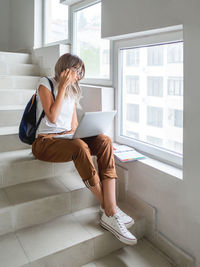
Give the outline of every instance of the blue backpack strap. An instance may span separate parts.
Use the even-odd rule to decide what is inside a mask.
[[[55,98],[54,89],[53,82],[47,77],[45,78],[47,78],[49,82],[51,87],[51,92],[54,100],[55,102]],[[41,116],[40,114],[40,117],[36,125],[36,130],[37,130],[42,119],[45,115],[45,113],[43,109]]]
[[[51,87],[51,91],[54,101],[55,101],[54,89],[53,82],[47,77],[45,78],[47,78],[49,82]]]

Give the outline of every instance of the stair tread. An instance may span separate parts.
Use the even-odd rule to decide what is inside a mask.
[[[102,228],[99,224],[99,206],[94,206],[89,208],[69,214],[60,217],[53,220],[49,222],[17,231],[16,235],[20,242],[26,254],[31,261],[33,261],[52,254],[63,250],[69,247],[74,246],[81,243],[92,239],[96,237],[105,235],[112,234]],[[139,221],[140,217],[134,217],[135,221]],[[0,239],[0,244],[2,238],[6,238],[3,235]]]
[[[22,149],[24,150],[20,150],[5,152],[1,152],[0,155],[0,163],[10,163],[24,161],[30,160],[34,160],[35,158],[31,151],[31,149]]]
[[[6,206],[7,201],[6,203],[5,197],[1,196],[2,195],[4,191],[5,192],[10,203],[13,205],[23,204],[31,201],[35,201],[41,199],[54,196],[75,190],[85,188],[85,186],[81,179],[81,178],[77,172],[73,172],[72,174],[71,172],[71,177],[62,177],[48,178],[36,181],[24,183],[12,186],[6,187],[0,191],[0,199],[4,199],[4,202],[1,203],[5,203],[2,207]],[[69,180],[67,185],[60,179],[64,179]]]
[[[159,251],[149,242],[144,238],[140,240],[139,240],[137,244],[137,246],[126,246],[102,258],[89,263],[81,266],[84,267],[105,267],[112,266],[119,267],[123,266],[130,267],[134,266],[141,267],[153,267],[157,266],[162,267],[171,267],[174,265],[171,265]]]

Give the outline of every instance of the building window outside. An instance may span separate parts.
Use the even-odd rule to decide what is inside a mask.
[[[101,2],[95,3],[89,6],[83,7],[82,9],[74,11],[74,32],[73,45],[74,53],[78,55],[83,60],[85,64],[86,72],[85,78],[100,79],[110,79],[110,41],[108,40],[101,39]]]
[[[171,127],[175,127],[182,128],[183,126],[183,112],[182,110],[174,109],[169,109],[168,114],[168,119],[170,128]]]
[[[159,46],[154,46],[148,47],[147,51],[148,55],[148,65],[151,66],[159,66],[163,65],[163,51],[164,47],[161,45]]]
[[[177,152],[181,154],[183,153],[183,150],[182,143],[177,141],[172,140],[168,140],[168,145],[169,149],[173,151],[175,148]]]
[[[45,0],[45,8],[44,23],[45,27],[44,36],[44,44],[45,44],[53,43],[69,39],[68,38],[68,6],[65,4],[60,3],[60,0]]]
[[[174,126],[177,127],[182,128],[183,126],[183,111],[181,110],[174,110]]]
[[[127,109],[127,117],[126,117],[128,121],[130,121],[138,123],[139,121],[139,105],[132,104],[128,104],[126,105]]]
[[[134,94],[139,94],[139,76],[132,76],[128,75],[127,77],[126,75],[126,83],[127,93]]]
[[[162,97],[163,95],[163,77],[148,77],[148,84],[147,86],[148,90],[147,95],[149,96]]]
[[[169,77],[168,80],[168,95],[181,96],[183,96],[183,78],[181,77]]]
[[[126,131],[125,136],[130,137],[135,139],[139,139],[139,133],[133,132],[135,131]]]
[[[167,59],[168,63],[183,63],[183,47],[182,43],[176,43],[168,47],[167,52]]]
[[[139,49],[130,49],[126,51],[126,62],[127,66],[139,66]]]
[[[146,139],[148,143],[161,147],[160,146],[164,145],[163,144],[163,140],[160,138],[155,137],[151,136],[147,136],[147,139]]]
[[[119,66],[121,78],[121,108],[120,135],[121,137],[126,136],[135,139],[134,135],[128,134],[132,132],[138,132],[138,141],[155,145],[160,148],[172,151],[179,154],[181,150],[176,143],[177,142],[182,144],[183,136],[183,62],[174,64],[168,62],[168,55],[169,47],[174,45],[174,43],[163,43],[159,45],[143,46],[135,48],[120,48],[121,66]],[[138,66],[134,65],[127,65],[127,52],[135,49],[139,50],[140,62]],[[169,144],[168,139],[175,141]],[[179,42],[179,46],[183,46],[183,42]],[[174,143],[174,148],[171,147]]]
[[[162,127],[163,125],[163,108],[157,107],[147,107],[147,124],[155,127]]]

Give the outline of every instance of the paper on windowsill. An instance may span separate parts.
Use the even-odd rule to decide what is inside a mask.
[[[138,160],[146,158],[145,156],[138,152],[133,148],[125,145],[120,145],[116,143],[113,143],[113,152],[117,159],[118,158],[120,161],[125,162],[126,162]]]

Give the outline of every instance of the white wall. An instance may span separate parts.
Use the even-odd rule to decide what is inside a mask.
[[[65,53],[71,52],[70,51],[70,47],[67,45],[57,45],[59,44],[55,45],[49,46],[35,49],[34,50],[32,54],[33,63],[35,63],[39,65],[41,69],[41,75],[50,75],[50,76],[54,75],[54,67],[59,57]]]
[[[128,190],[141,198],[158,209],[158,229],[175,244],[197,258],[197,266],[200,266],[200,210],[199,206],[200,200],[200,166],[199,161],[200,143],[199,139],[200,135],[200,119],[199,121],[200,107],[199,103],[200,97],[199,81],[200,43],[200,21],[199,17],[200,11],[200,1],[194,0],[189,1],[183,0],[170,1],[160,0],[126,0],[122,1],[118,0],[102,0],[102,33],[103,37],[110,37],[118,38],[120,35],[134,33],[169,26],[183,24],[184,46],[184,150],[183,181],[139,163],[133,163],[126,165],[122,165],[129,169],[129,183]]]
[[[10,0],[1,0],[0,3],[0,51],[9,51],[10,47]]]
[[[33,48],[34,44],[34,0],[10,0],[10,5],[11,27],[11,35],[10,39],[11,43],[11,50],[14,51],[31,52]]]

